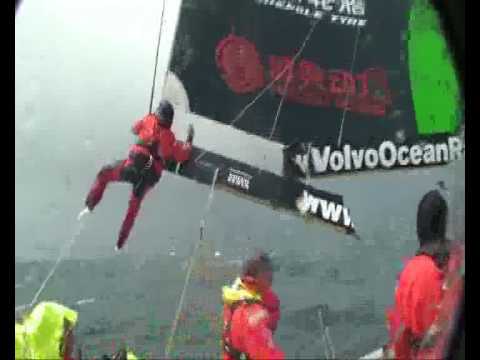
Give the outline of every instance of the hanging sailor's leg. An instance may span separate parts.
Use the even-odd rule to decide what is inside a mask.
[[[145,196],[152,187],[146,186],[142,186],[143,190],[139,193],[133,189],[130,197],[128,209],[120,230],[115,250],[120,250],[124,245],[129,235],[139,211],[143,200]]]
[[[160,172],[156,172],[154,164],[150,164],[146,169],[144,166],[144,170],[136,182],[132,183],[133,186],[129,202],[129,206],[121,228],[115,250],[121,249],[124,245],[129,235],[139,211],[143,200],[149,191],[153,188],[160,178]]]
[[[129,159],[117,161],[102,168],[98,174],[95,181],[90,190],[85,202],[86,207],[78,216],[79,220],[84,214],[91,212],[98,204],[101,200],[104,192],[107,186],[110,182],[128,182],[134,185],[138,184],[142,182],[142,171],[149,160],[149,156],[142,153],[140,148],[136,147],[129,152]]]
[[[121,160],[111,164],[103,167],[97,175],[95,182],[93,184],[85,201],[86,208],[91,212],[97,205],[101,201],[104,192],[108,184],[113,181],[128,181],[124,178],[125,166],[125,160]]]

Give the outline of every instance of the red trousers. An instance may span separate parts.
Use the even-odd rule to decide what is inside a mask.
[[[135,220],[137,216],[143,199],[160,178],[162,169],[161,160],[155,160],[148,166],[149,160],[153,160],[147,151],[139,151],[139,146],[131,148],[128,159],[117,161],[112,164],[105,166],[99,171],[86,199],[85,204],[91,212],[102,199],[104,191],[110,182],[127,182],[132,184],[132,190],[127,211],[118,236],[117,242],[117,246],[120,250],[124,245],[134,224]]]

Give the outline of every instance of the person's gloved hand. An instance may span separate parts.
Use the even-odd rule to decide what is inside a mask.
[[[192,143],[194,136],[194,128],[192,124],[189,124],[188,128],[187,143]]]

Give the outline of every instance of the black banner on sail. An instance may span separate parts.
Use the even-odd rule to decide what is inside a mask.
[[[210,152],[204,152],[198,148],[194,147],[192,159],[180,168],[179,175],[192,179],[207,185],[211,183],[215,168],[219,169],[216,185],[217,187],[243,197],[247,197],[271,207],[291,211],[298,215],[310,215],[320,220],[350,231],[354,231],[354,225],[351,218],[349,209],[344,206],[342,196],[314,188],[294,179],[286,178]]]
[[[328,144],[336,144],[342,127],[342,143],[361,148],[373,140],[393,139],[400,131],[406,139],[414,139],[418,134],[412,103],[402,33],[406,39],[408,1],[390,0],[387,9],[384,0],[201,0],[183,0],[170,68],[181,81],[189,97],[190,111],[229,125],[247,105],[254,103],[233,125],[241,130],[288,145],[297,142]],[[275,116],[282,96],[284,101],[276,123]],[[306,42],[292,68],[292,60]]]

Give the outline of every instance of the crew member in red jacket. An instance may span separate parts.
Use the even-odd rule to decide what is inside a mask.
[[[434,359],[442,359],[446,357],[447,353],[458,318],[460,309],[462,304],[462,296],[464,293],[464,268],[465,250],[463,242],[456,241],[451,244],[451,249],[443,286],[443,297],[441,306],[437,320],[438,325],[442,330],[434,347],[433,352]]]
[[[86,208],[80,213],[79,218],[86,213],[93,211],[100,201],[107,186],[111,182],[128,182],[132,184],[132,191],[127,212],[121,227],[115,249],[119,250],[123,247],[133,226],[142,201],[146,195],[159,180],[168,161],[174,161],[180,163],[187,161],[190,157],[194,133],[192,125],[189,127],[187,139],[185,143],[176,140],[174,134],[170,129],[173,121],[174,109],[170,102],[163,99],[153,114],[149,114],[134,124],[132,131],[138,138],[137,142],[130,147],[128,158],[103,167],[97,175],[96,179],[89,192],[85,202]]]
[[[270,260],[266,254],[260,254],[245,263],[242,277],[237,279],[231,287],[224,286],[223,291],[224,313],[223,348],[223,360],[235,360],[243,358],[252,359],[285,359],[284,354],[278,346],[274,343],[273,336],[280,318],[280,302],[277,295],[271,288],[273,277],[272,266]]]
[[[387,311],[387,317],[390,336],[390,342],[387,348],[387,358],[404,359],[432,359],[437,357],[435,346],[443,329],[440,315],[444,298],[445,271],[449,262],[450,242],[446,238],[447,210],[448,210],[446,202],[438,191],[434,190],[425,195],[419,205],[417,215],[417,233],[420,245],[415,257],[407,261],[404,269],[400,275],[395,293],[395,305]]]

